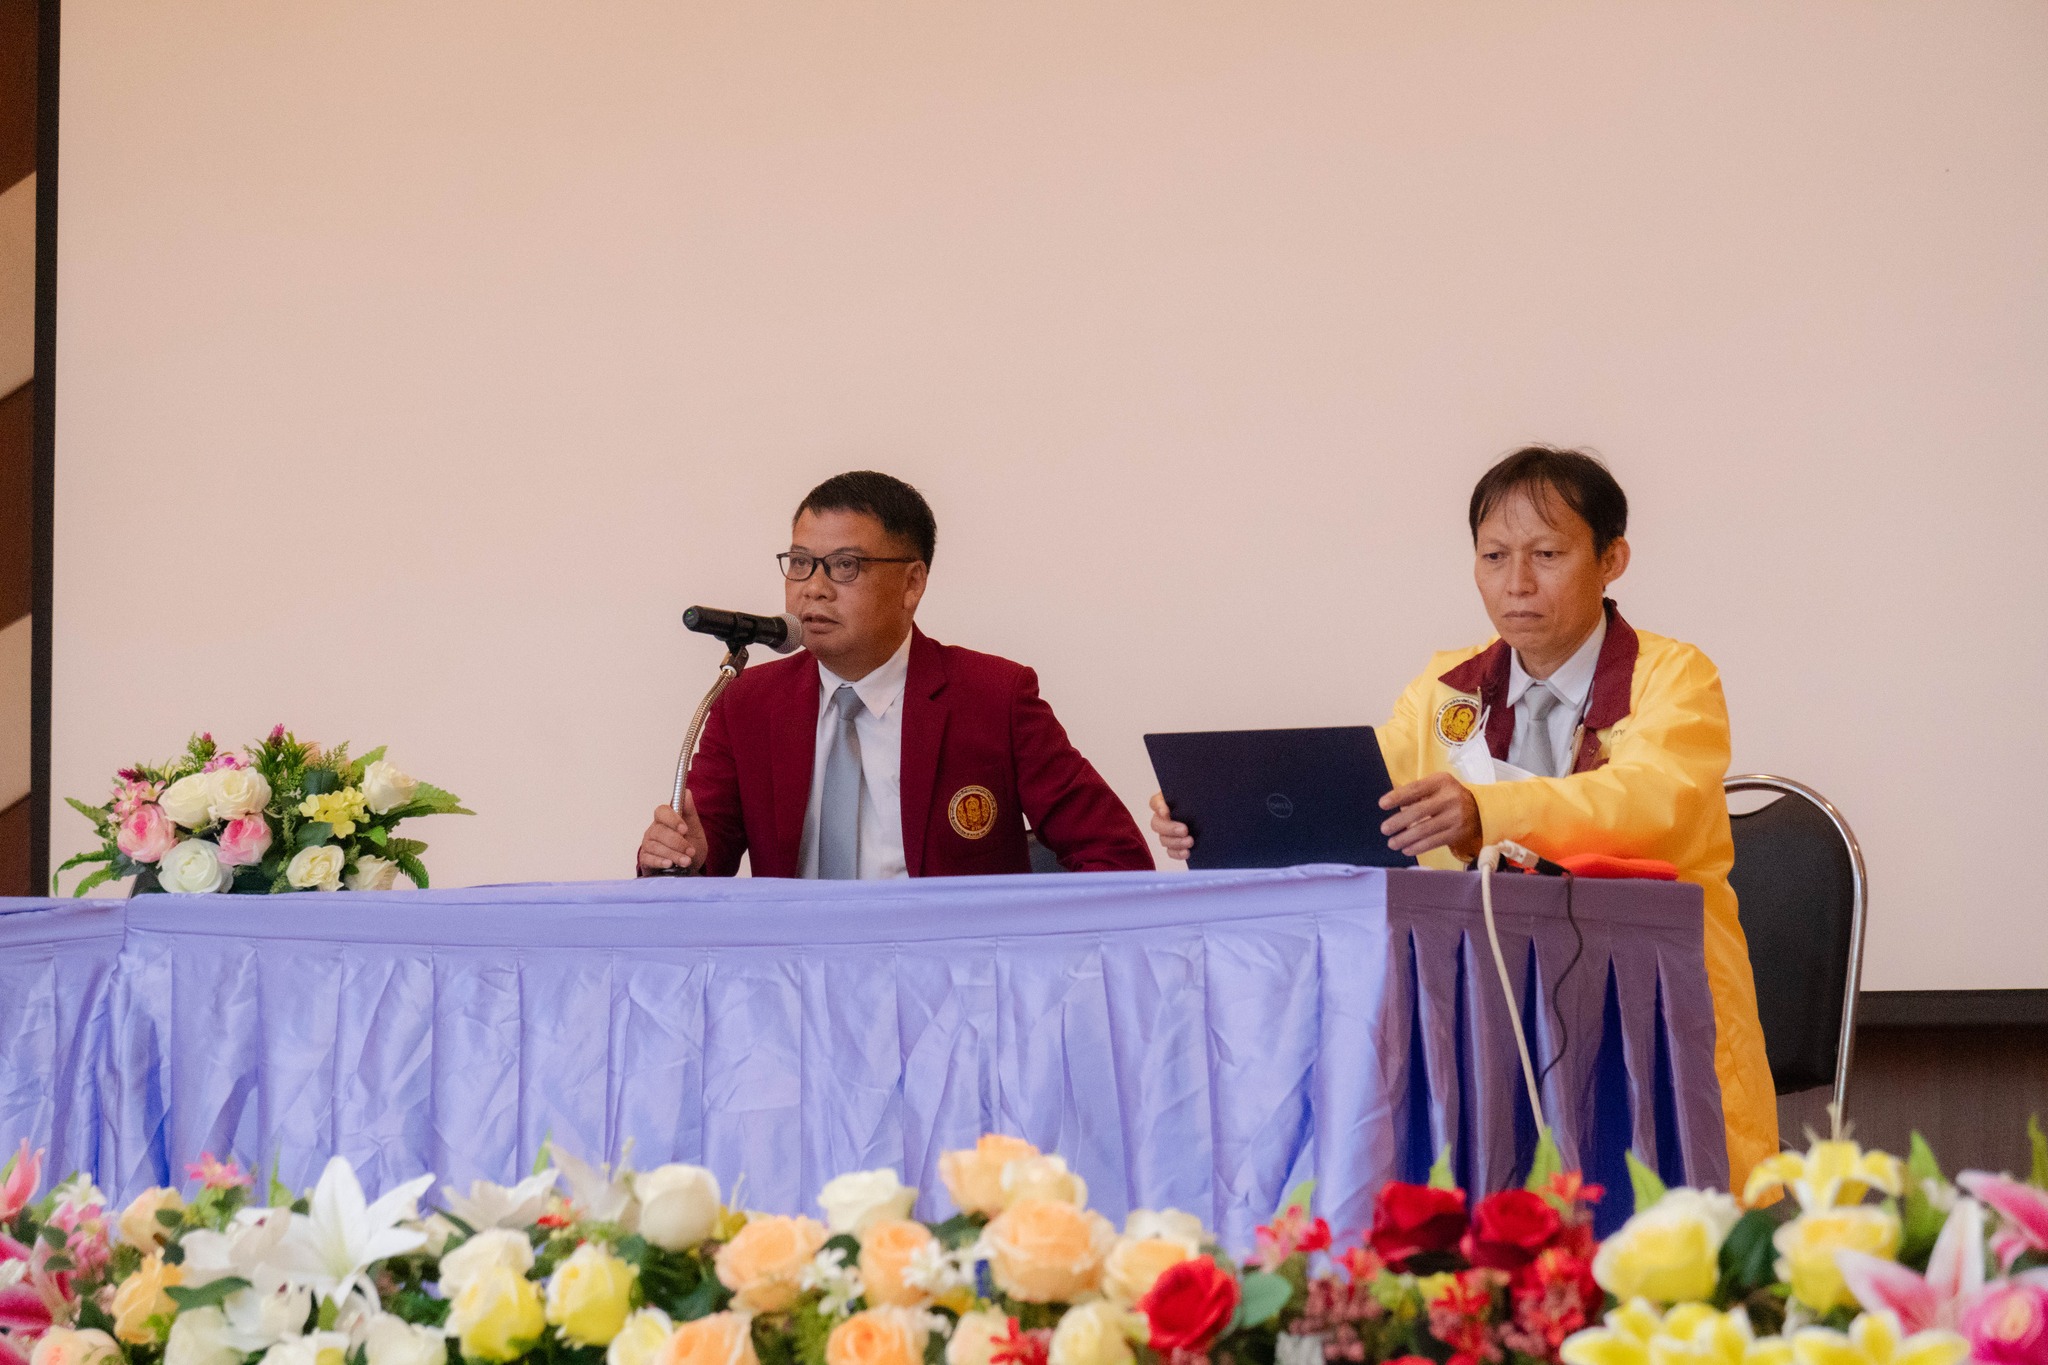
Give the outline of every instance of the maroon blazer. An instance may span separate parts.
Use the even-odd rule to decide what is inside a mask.
[[[1093,767],[1074,747],[1039,691],[1033,669],[999,657],[937,643],[913,627],[903,704],[901,771],[902,826],[907,869],[912,877],[1029,872],[1025,821],[1069,871],[1151,870],[1154,863],[1130,814]],[[814,769],[820,681],[818,662],[806,652],[748,670],[729,686],[709,715],[688,783],[708,846],[706,874],[732,876],[746,852],[756,876],[798,877],[801,841]]]

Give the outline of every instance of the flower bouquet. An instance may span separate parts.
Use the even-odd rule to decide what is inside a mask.
[[[107,881],[135,876],[135,891],[180,893],[389,890],[403,877],[420,888],[428,885],[423,842],[394,834],[399,821],[429,814],[470,814],[453,794],[409,776],[384,759],[383,746],[351,759],[346,743],[328,751],[298,740],[281,725],[242,754],[220,749],[209,733],[193,737],[182,756],[162,766],[123,768],[107,803],[96,807],[71,798],[69,804],[93,822],[103,846],[66,860],[57,873],[88,864],[104,864],[81,879],[72,895],[79,896]]]

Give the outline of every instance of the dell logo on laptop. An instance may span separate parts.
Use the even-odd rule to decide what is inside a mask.
[[[1294,812],[1294,803],[1286,794],[1276,792],[1268,796],[1265,803],[1268,811],[1275,819],[1288,819]]]

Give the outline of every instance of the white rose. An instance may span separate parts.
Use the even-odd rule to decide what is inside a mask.
[[[1009,1337],[1009,1320],[1006,1314],[988,1311],[974,1311],[961,1316],[945,1348],[946,1365],[991,1365],[992,1353]]]
[[[109,1334],[97,1329],[78,1330],[54,1325],[46,1330],[36,1344],[29,1357],[31,1365],[119,1365],[123,1358],[120,1348]]]
[[[668,1315],[659,1308],[642,1308],[630,1315],[608,1347],[605,1356],[606,1365],[650,1365],[674,1332],[674,1326]]]
[[[411,1324],[392,1314],[380,1312],[369,1317],[358,1329],[354,1339],[364,1348],[367,1365],[446,1365],[448,1352],[446,1333],[438,1329]]]
[[[1186,1247],[1191,1256],[1199,1254],[1206,1235],[1200,1218],[1192,1214],[1170,1208],[1157,1211],[1142,1209],[1132,1211],[1127,1217],[1124,1229],[1124,1238],[1132,1240],[1157,1239],[1177,1242]]]
[[[432,1213],[414,1226],[426,1239],[422,1249],[428,1256],[439,1258],[450,1241],[461,1232],[454,1223],[439,1213]]]
[[[652,1244],[664,1250],[678,1252],[692,1249],[709,1239],[722,1212],[720,1192],[715,1174],[703,1167],[669,1163],[633,1177],[634,1194],[640,1205],[639,1232]]]
[[[879,1169],[842,1175],[827,1182],[816,1200],[826,1214],[831,1233],[859,1235],[876,1222],[906,1218],[918,1192],[902,1184],[893,1170]]]
[[[417,780],[386,761],[378,760],[367,765],[361,784],[368,808],[373,813],[381,815],[406,804],[412,800],[418,785]]]
[[[213,820],[228,821],[264,811],[272,798],[272,789],[261,773],[252,768],[223,768],[209,774],[209,813]]]
[[[344,1365],[350,1344],[346,1335],[336,1331],[316,1331],[299,1337],[288,1338],[270,1347],[261,1358],[260,1365]]]
[[[505,1229],[489,1229],[480,1232],[443,1256],[440,1263],[440,1286],[442,1298],[453,1300],[468,1283],[490,1267],[503,1265],[522,1278],[531,1269],[534,1259],[532,1247],[525,1234]]]
[[[394,862],[374,855],[362,854],[357,857],[356,871],[346,878],[347,889],[351,891],[388,891],[395,888],[399,877],[399,866]]]
[[[213,795],[213,774],[195,773],[178,780],[162,793],[157,802],[176,824],[192,830],[203,827],[211,820],[211,807]]]
[[[180,1312],[173,1321],[164,1354],[164,1365],[241,1365],[245,1352],[231,1340],[225,1314],[221,1308],[210,1306]]]
[[[217,844],[197,838],[182,841],[171,849],[158,864],[158,878],[164,892],[176,894],[202,894],[222,891],[231,883],[233,873],[220,862]]]
[[[1048,1365],[1132,1365],[1135,1359],[1132,1343],[1145,1340],[1147,1331],[1145,1317],[1100,1300],[1069,1309],[1060,1320],[1049,1345]]]
[[[345,862],[345,853],[338,846],[322,844],[301,849],[286,866],[287,883],[296,890],[339,891],[340,878]]]

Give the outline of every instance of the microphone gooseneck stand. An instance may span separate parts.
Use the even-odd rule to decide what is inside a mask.
[[[681,748],[676,769],[670,806],[680,816],[683,812],[687,776],[701,732],[711,707],[722,693],[748,664],[747,646],[737,645],[730,649],[720,664],[717,676],[694,713]],[[696,874],[700,869],[694,866],[689,868],[669,867],[656,875],[683,876]]]

